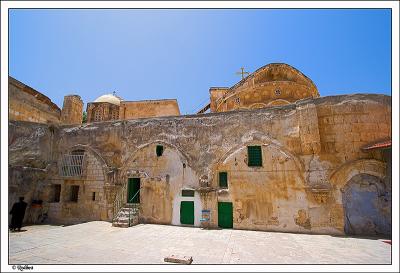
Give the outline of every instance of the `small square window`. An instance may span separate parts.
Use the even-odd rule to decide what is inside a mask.
[[[75,185],[73,185],[72,187],[71,185],[70,200],[72,202],[77,202],[78,200],[79,186]]]
[[[61,185],[59,184],[55,184],[51,186],[51,196],[49,201],[52,202],[60,202]]]
[[[248,146],[248,165],[249,167],[253,167],[262,166],[262,153],[261,146]]]
[[[239,98],[235,98],[235,102],[236,104],[240,104],[240,98],[238,97]]]
[[[161,145],[157,145],[156,148],[156,153],[157,157],[158,157],[162,156],[163,152],[163,146]]]
[[[182,196],[185,197],[194,197],[194,190],[182,190]]]
[[[228,188],[228,185],[227,172],[219,172],[219,187],[222,188]]]
[[[281,93],[280,89],[276,89],[275,91],[275,95],[278,96],[282,95],[281,94]]]

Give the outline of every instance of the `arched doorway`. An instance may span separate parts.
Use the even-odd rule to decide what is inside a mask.
[[[381,179],[375,176],[368,174],[358,174],[350,179],[344,188],[342,197],[344,209],[345,224],[344,229],[346,234],[357,235],[387,235],[391,233],[390,214],[390,204],[386,196],[385,186]]]

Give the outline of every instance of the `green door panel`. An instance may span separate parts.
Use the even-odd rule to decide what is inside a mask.
[[[194,224],[194,201],[181,201],[180,212],[180,220],[181,224],[195,225]]]
[[[130,203],[140,203],[140,192],[138,192],[140,189],[140,178],[129,178],[128,183],[128,187],[127,202]],[[135,195],[136,193],[136,197]]]
[[[218,226],[222,228],[233,228],[233,207],[231,202],[218,202]]]

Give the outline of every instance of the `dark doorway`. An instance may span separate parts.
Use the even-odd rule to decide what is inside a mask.
[[[127,202],[130,203],[140,203],[140,178],[129,178],[128,183],[128,187]]]

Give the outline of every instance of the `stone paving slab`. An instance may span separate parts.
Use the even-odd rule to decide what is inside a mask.
[[[318,263],[325,264],[391,264],[391,245],[384,242],[380,239],[370,239],[332,236],[237,230],[224,229],[220,230],[206,230],[199,228],[146,224],[142,224],[128,228],[112,227],[110,222],[95,221],[82,224],[67,226],[53,226],[45,225],[24,227],[24,232],[9,233],[9,258],[10,264],[159,264],[165,264],[164,258],[171,255],[186,256],[193,256],[193,264],[312,264]]]

